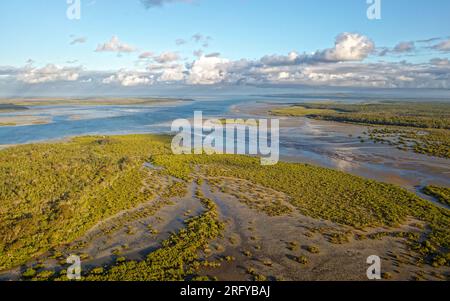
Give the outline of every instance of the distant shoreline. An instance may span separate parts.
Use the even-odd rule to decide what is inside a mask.
[[[102,105],[106,106],[121,105],[149,105],[164,104],[195,101],[193,99],[175,98],[2,98],[0,101],[0,112],[2,112],[2,108],[4,105],[7,109],[15,111],[18,108],[29,107],[37,106],[60,105]]]

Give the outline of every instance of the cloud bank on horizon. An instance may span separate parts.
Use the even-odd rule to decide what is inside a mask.
[[[49,61],[39,64],[34,61],[32,53],[24,66],[11,66],[0,60],[0,84],[4,87],[33,87],[50,84],[54,85],[63,84],[76,88],[88,85],[90,89],[110,87],[150,87],[154,85],[174,85],[197,86],[220,85],[272,85],[294,85],[383,88],[433,88],[450,89],[450,38],[446,36],[436,37],[425,37],[413,40],[400,39],[390,47],[380,46],[368,35],[358,32],[343,32],[336,35],[335,41],[329,41],[328,46],[311,52],[291,51],[285,54],[266,54],[257,58],[231,58],[216,49],[208,50],[218,39],[198,32],[188,37],[180,37],[172,41],[174,49],[158,51],[137,44],[136,39],[130,41],[122,29],[120,36],[113,32],[108,39],[93,41],[97,46],[89,49],[84,48],[76,51],[87,51],[101,57],[111,53],[116,55],[110,60],[119,60],[123,57],[132,58],[134,62],[118,69],[89,69],[76,58],[67,59],[64,63]],[[157,9],[168,4],[193,3],[189,0],[139,0],[148,9]],[[70,47],[87,47],[92,38],[85,35],[71,35]],[[191,49],[191,55],[187,54],[186,49]]]
[[[79,82],[94,82],[100,85],[120,85],[126,87],[142,85],[165,84],[207,85],[225,84],[227,85],[244,84],[254,85],[277,84],[319,85],[391,88],[450,88],[450,63],[448,58],[435,58],[425,63],[415,64],[404,61],[396,62],[363,62],[371,56],[385,56],[386,52],[399,53],[409,53],[415,51],[414,42],[402,42],[390,49],[384,49],[379,53],[372,39],[357,33],[342,33],[337,36],[333,47],[317,51],[310,54],[293,51],[285,55],[267,55],[255,60],[242,59],[232,60],[220,57],[220,53],[202,54],[191,62],[185,62],[178,53],[169,51],[158,54],[143,51],[137,58],[144,67],[134,70],[102,71],[86,70],[82,67],[59,66],[50,63],[42,67],[37,67],[30,63],[23,67],[0,67],[0,77],[29,84],[64,81]],[[99,44],[95,50],[97,52],[106,52],[127,53],[136,52],[138,48],[122,42],[114,35],[110,41]],[[441,52],[449,51],[450,40],[445,40],[426,47]]]

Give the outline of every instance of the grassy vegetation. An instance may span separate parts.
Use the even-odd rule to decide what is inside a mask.
[[[150,192],[160,192],[160,196],[159,200],[155,201],[148,205],[139,207],[137,210],[132,210],[112,219],[109,223],[103,224],[98,227],[99,232],[89,236],[90,240],[106,235],[110,235],[123,228],[123,226],[130,222],[143,219],[152,216],[154,216],[157,211],[167,205],[173,204],[169,198],[176,197],[183,197],[186,193],[186,184],[183,182],[176,182],[164,187],[146,187],[146,189],[150,189]],[[158,230],[154,229],[149,224],[149,233],[156,235],[158,234]],[[158,182],[158,177],[157,176],[149,178],[151,181]],[[83,247],[87,241],[83,241],[82,245],[75,245],[74,248]],[[161,191],[156,189],[163,189]],[[128,229],[129,231],[133,229]]]
[[[332,109],[312,108],[307,108],[303,106],[292,106],[294,107],[289,107],[285,108],[275,109],[271,111],[271,114],[279,116],[301,117],[302,116],[313,116],[338,113],[338,111]]]
[[[318,254],[320,253],[320,249],[316,246],[308,246],[307,245],[306,250],[309,252],[313,254]]]
[[[287,108],[272,111],[276,115],[308,116],[320,119],[356,123],[379,125],[403,126],[422,128],[450,129],[450,103],[444,102],[428,102],[424,103],[414,102],[378,102],[380,103],[357,104],[329,103],[303,103]],[[308,113],[308,109],[312,111]],[[300,115],[296,114],[298,111]]]
[[[255,183],[244,181],[242,179],[238,180],[224,179],[214,179],[210,178],[209,182],[212,186],[218,188],[223,193],[231,195],[250,208],[266,213],[269,216],[282,216],[290,213],[292,210],[283,203],[283,198],[276,195],[276,193],[272,191],[266,191],[260,187],[255,186]]]
[[[432,185],[424,188],[423,191],[426,194],[434,197],[440,201],[442,203],[450,206],[450,188],[442,187]]]
[[[272,167],[265,167],[260,165],[257,159],[240,156],[190,156],[153,156],[155,164],[165,166],[167,172],[176,177],[188,179],[194,165],[202,165],[205,173],[212,177],[226,176],[244,179],[287,194],[292,198],[291,203],[297,207],[301,212],[307,215],[357,227],[387,225],[396,225],[407,215],[402,213],[401,204],[417,199],[416,196],[394,186],[369,180],[332,170],[303,164],[280,163]]]
[[[219,123],[223,126],[230,125],[234,125],[253,126],[259,126],[261,120],[255,119],[254,122],[250,122],[249,120],[239,119],[231,119],[221,118],[223,119],[218,119]]]
[[[168,186],[167,198],[184,195],[186,184],[200,176],[206,179],[229,178],[242,179],[285,194],[288,202],[304,215],[362,229],[370,227],[401,225],[408,217],[413,217],[425,223],[427,231],[421,236],[403,234],[399,237],[407,239],[413,249],[420,253],[423,261],[437,266],[450,264],[450,214],[448,210],[438,207],[396,186],[365,179],[333,170],[302,164],[280,163],[274,166],[261,166],[258,158],[224,155],[176,156],[169,153],[170,139],[166,137],[145,135],[108,137],[82,137],[63,143],[27,145],[6,149],[0,152],[0,248],[0,269],[6,269],[22,263],[59,245],[71,242],[79,238],[100,221],[154,199],[156,188],[145,183],[157,182],[160,177],[172,176],[185,181],[176,181]],[[87,280],[177,280],[190,279],[203,264],[198,251],[207,251],[209,242],[220,236],[223,226],[218,217],[216,205],[197,191],[196,195],[202,202],[206,211],[202,214],[186,221],[186,227],[163,243],[161,248],[150,254],[146,260],[141,262],[120,261],[114,266],[87,276]],[[148,210],[135,210],[117,219],[118,224],[153,213],[156,207],[150,206]],[[155,172],[142,166],[147,161],[164,168]],[[345,238],[338,235],[331,237],[338,243],[345,242]],[[30,270],[30,277],[42,279],[47,275],[34,274]]]
[[[151,154],[155,154],[168,152],[168,137],[136,136],[125,136],[123,137],[88,137],[78,138],[66,143],[28,145],[5,149],[0,152],[0,271],[24,263],[29,259],[47,251],[52,247],[70,242],[82,235],[100,221],[126,209],[130,209],[141,203],[152,199],[154,192],[142,189],[143,181],[150,175],[142,166]]]
[[[442,129],[422,129],[391,127],[389,128],[380,128],[370,129],[367,134],[369,139],[375,143],[389,144],[397,147],[398,149],[406,151],[413,151],[417,153],[430,155],[438,157],[450,158],[450,130]]]
[[[303,164],[280,163],[275,166],[261,166],[256,158],[232,156],[154,156],[154,164],[166,166],[166,171],[172,175],[184,179],[189,179],[193,166],[198,165],[203,166],[202,171],[210,177],[218,177],[223,176],[244,179],[284,193],[290,196],[290,202],[304,215],[327,220],[361,229],[382,226],[399,226],[409,217],[414,217],[426,223],[430,230],[423,239],[413,237],[409,239],[412,247],[420,253],[424,262],[441,265],[450,264],[449,250],[450,246],[450,215],[448,210],[439,208],[409,192],[396,186],[362,178],[336,171]]]
[[[305,116],[317,119],[370,125],[385,126],[389,126],[387,128],[371,130],[368,137],[373,141],[392,144],[403,150],[411,150],[415,152],[439,157],[450,158],[450,103],[438,102],[429,102],[425,103],[411,102],[379,102],[381,103],[357,104],[327,103],[307,103],[274,110],[270,112],[275,115],[288,116]],[[361,136],[361,142],[365,141]]]
[[[167,240],[162,243],[162,247],[155,251],[149,254],[146,260],[140,262],[132,261],[120,263],[104,271],[93,270],[84,280],[91,281],[170,281],[194,279],[199,279],[196,274],[201,266],[210,266],[212,265],[200,259],[199,251],[207,249],[210,241],[220,236],[224,226],[219,220],[218,215],[217,208],[214,202],[206,198],[198,191],[197,196],[201,201],[206,210],[204,213],[199,216],[189,219],[185,223],[185,228],[174,234]]]
[[[308,264],[308,258],[306,256],[302,255],[301,256],[295,257],[295,260],[299,263],[304,265]]]
[[[349,242],[349,234],[347,233],[332,233],[328,234],[329,241],[334,244],[344,244]]]

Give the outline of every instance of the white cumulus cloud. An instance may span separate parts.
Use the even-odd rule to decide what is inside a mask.
[[[106,42],[107,43],[99,44],[97,47],[96,52],[111,52],[124,53],[128,53],[133,52],[137,50],[135,47],[125,43],[121,42],[117,36],[113,36],[110,41]]]
[[[183,81],[185,78],[185,71],[183,65],[176,65],[169,68],[167,68],[163,70],[162,74],[158,77],[158,81],[161,82],[170,82]]]
[[[225,79],[226,73],[227,64],[229,60],[217,57],[208,57],[202,56],[192,64],[187,81],[191,84],[208,85],[219,83]]]
[[[141,85],[146,85],[154,83],[152,77],[147,74],[139,72],[133,71],[121,70],[116,73],[106,78],[101,81],[105,84],[119,84],[125,87],[129,87]]]
[[[41,68],[29,67],[24,68],[17,76],[17,80],[27,83],[32,84],[60,81],[74,81],[78,80],[81,68],[77,67],[60,67],[53,64],[49,64]]]
[[[375,49],[375,44],[367,37],[363,35],[356,33],[341,33],[336,39],[334,48],[327,49],[323,51],[318,52],[313,56],[317,59],[331,62],[348,61],[361,61],[368,57]]]

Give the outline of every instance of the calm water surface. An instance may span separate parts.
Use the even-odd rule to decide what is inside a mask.
[[[431,183],[441,185],[450,186],[450,160],[435,158],[423,155],[400,151],[391,146],[368,143],[361,144],[358,137],[367,127],[311,120],[305,118],[287,119],[282,120],[280,152],[283,160],[289,161],[310,163],[343,171],[369,178],[400,185],[419,194],[420,187]],[[254,117],[254,109],[269,106],[266,102],[292,103],[298,101],[291,98],[281,98],[265,100],[260,97],[231,97],[224,99],[200,100],[178,104],[164,105],[155,107],[141,106],[48,106],[34,107],[28,111],[17,113],[4,113],[0,116],[42,116],[50,118],[52,122],[48,124],[11,127],[0,127],[0,145],[10,145],[60,139],[74,136],[99,134],[103,135],[137,133],[169,133],[172,121],[179,118],[192,119],[194,111],[202,111],[205,116],[225,118],[230,117]]]

